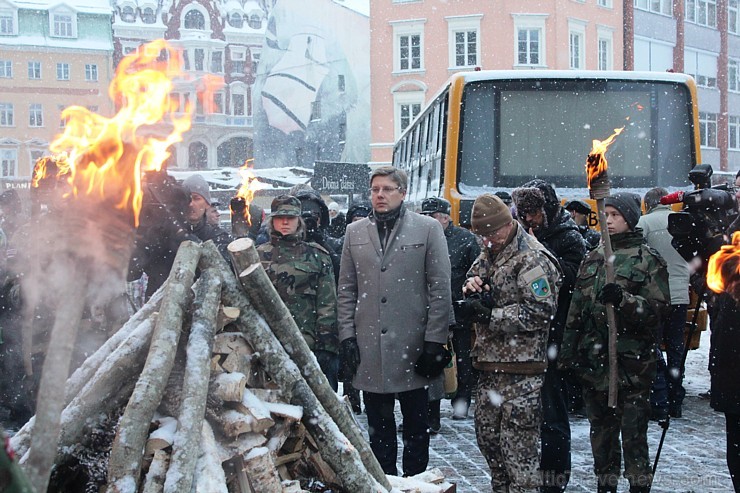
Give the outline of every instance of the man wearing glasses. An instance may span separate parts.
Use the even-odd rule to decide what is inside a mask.
[[[485,194],[477,198],[472,209],[472,231],[482,239],[482,252],[468,272],[468,279],[462,290],[474,314],[476,339],[472,351],[473,365],[480,373],[476,396],[475,423],[478,446],[490,466],[492,491],[539,491],[542,481],[539,470],[540,425],[542,417],[541,391],[547,366],[547,342],[551,319],[556,314],[560,274],[555,257],[517,222],[513,220],[509,209],[497,195]]]
[[[440,222],[405,209],[407,175],[394,167],[380,167],[373,172],[370,179],[372,212],[367,218],[348,224],[343,247],[338,288],[338,315],[342,357],[340,381],[351,379],[353,387],[363,391],[371,447],[385,474],[398,475],[396,425],[393,412],[396,397],[399,401],[403,418],[403,475],[410,476],[425,472],[428,462],[429,439],[427,409],[429,380],[440,375],[451,357],[444,347],[448,337],[451,304],[450,265],[445,237]]]

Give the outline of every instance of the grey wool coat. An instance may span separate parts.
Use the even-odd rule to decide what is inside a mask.
[[[421,353],[425,342],[447,343],[451,305],[450,274],[451,270],[446,241],[441,225],[434,219],[403,209],[388,240],[387,248],[382,252],[377,226],[372,216],[348,225],[342,254],[338,290],[338,316],[340,341],[356,336],[360,352],[360,365],[352,383],[355,388],[366,391],[385,394],[414,390],[428,385],[430,381],[414,372],[414,365]]]

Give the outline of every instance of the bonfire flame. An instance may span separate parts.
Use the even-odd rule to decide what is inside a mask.
[[[620,128],[614,129],[614,133],[605,140],[601,141],[594,139],[592,142],[592,149],[588,156],[586,165],[588,189],[591,189],[593,183],[600,179],[605,180],[608,164],[605,154],[609,146],[613,143],[615,139],[624,129],[624,127]]]
[[[712,255],[709,260],[706,278],[707,287],[716,293],[726,292],[736,301],[740,302],[740,231],[733,233],[731,244],[722,246],[719,251]]]
[[[53,153],[66,153],[69,166],[69,182],[72,196],[83,194],[90,197],[96,196],[105,201],[112,200],[116,208],[133,213],[134,223],[137,227],[142,203],[141,177],[144,171],[159,171],[169,156],[168,148],[182,139],[182,134],[190,128],[192,107],[188,105],[180,116],[175,115],[179,104],[170,98],[174,78],[183,77],[177,52],[163,40],[156,40],[140,48],[138,52],[121,59],[109,88],[109,95],[120,109],[114,117],[106,118],[79,106],[67,107],[61,117],[68,122],[63,133],[51,143],[50,148]],[[202,97],[209,97],[224,82],[219,78],[203,78],[199,92]],[[147,127],[162,123],[167,124],[170,133],[162,137],[152,135],[153,131]],[[35,185],[44,177],[45,166],[38,166],[38,176],[33,177]]]
[[[239,171],[241,178],[241,185],[236,195],[237,199],[241,198],[245,205],[243,213],[245,219],[251,227],[252,224],[249,205],[253,201],[255,192],[260,188],[260,183],[256,178],[252,172],[254,160],[251,158],[246,160],[244,166],[239,169]],[[235,212],[232,207],[231,214]]]

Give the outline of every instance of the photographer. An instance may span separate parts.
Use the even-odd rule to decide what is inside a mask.
[[[316,243],[325,249],[328,253],[331,259],[335,277],[335,283],[338,282],[339,271],[341,256],[340,249],[340,244],[337,239],[330,236],[328,229],[330,222],[330,218],[327,205],[318,192],[312,189],[304,189],[296,192],[295,196],[300,201],[302,215],[306,228],[306,241]]]
[[[539,470],[540,428],[542,416],[541,391],[547,366],[547,341],[551,320],[556,313],[560,274],[556,260],[550,252],[513,219],[510,210],[499,197],[486,193],[477,198],[472,208],[472,231],[482,238],[482,251],[469,271],[463,292],[469,299],[456,303],[456,319],[469,319],[475,322],[476,339],[472,352],[473,366],[481,372],[476,395],[475,424],[479,448],[490,465],[492,491],[532,491],[543,485]],[[499,396],[494,402],[491,395]]]

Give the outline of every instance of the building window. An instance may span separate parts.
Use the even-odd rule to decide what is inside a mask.
[[[17,174],[17,149],[0,149],[0,165],[1,169],[0,172],[3,178],[8,177],[15,177]]]
[[[260,16],[255,14],[254,14],[250,16],[249,15],[248,22],[247,20],[248,26],[252,29],[261,29],[262,25],[262,20]]]
[[[728,124],[729,134],[729,143],[728,145],[729,149],[740,150],[740,117],[736,116],[729,116]]]
[[[156,21],[156,15],[154,11],[151,7],[146,7],[148,8],[144,8],[141,15],[143,23],[148,24],[154,24]]]
[[[540,45],[541,29],[528,28],[518,30],[517,35],[518,44],[517,53],[517,63],[521,65],[540,65]]]
[[[571,31],[569,35],[569,50],[570,54],[569,59],[569,65],[570,69],[584,69],[584,60],[583,62],[584,52],[583,45],[584,33],[576,31]]]
[[[201,48],[196,48],[194,51],[195,71],[204,71],[205,50]]]
[[[230,26],[235,28],[239,28],[239,29],[243,27],[243,17],[240,13],[236,12],[233,12],[229,17],[229,24]]]
[[[709,27],[716,28],[717,24],[717,15],[716,0],[686,0],[685,7],[685,15],[686,21]]]
[[[194,9],[187,12],[184,17],[184,29],[205,30],[205,19],[203,15],[200,11]]]
[[[43,127],[43,110],[41,104],[31,104],[29,108],[29,127]]]
[[[345,85],[345,77],[342,73],[337,76],[337,88],[338,92],[343,93],[344,93],[346,88]]]
[[[403,35],[399,37],[399,52],[400,70],[417,70],[421,68],[421,34],[414,34],[412,35]]]
[[[634,44],[634,70],[639,71],[651,71],[664,72],[669,69],[673,69],[673,53],[674,47],[668,44],[657,42],[651,39],[635,37]]]
[[[224,92],[218,92],[213,95],[212,109],[212,113],[219,114],[224,114]]]
[[[245,116],[245,94],[236,94],[232,94],[232,116]]]
[[[610,8],[612,7],[612,0],[598,0],[597,3],[598,6]]]
[[[638,9],[665,15],[672,16],[673,12],[673,0],[634,0],[634,7]]]
[[[13,104],[9,103],[0,103],[0,126],[6,127],[10,127],[14,126],[14,109]]]
[[[613,70],[613,43],[611,35],[607,35],[606,33],[598,33],[598,70]]]
[[[400,104],[400,128],[401,134],[409,126],[418,115],[421,111],[421,106],[420,102],[415,104]]]
[[[87,81],[94,82],[98,81],[98,68],[97,64],[85,64],[85,80]]]
[[[97,113],[99,109],[100,108],[96,105],[89,105],[86,107],[90,112],[95,113]]]
[[[708,147],[717,148],[717,115],[713,113],[700,112],[699,115],[700,137],[702,147]]]
[[[320,100],[316,100],[311,103],[311,109],[310,120],[313,121],[320,121],[321,119],[321,102]]]
[[[13,78],[12,69],[13,66],[12,61],[6,60],[0,60],[0,78]]]
[[[135,22],[135,12],[132,6],[124,6],[121,11],[121,18],[123,22],[131,23]]]
[[[685,63],[684,72],[693,76],[696,81],[697,86],[709,88],[717,88],[717,58],[716,54],[700,52],[693,50],[685,49]]]
[[[14,17],[13,13],[0,13],[0,35],[12,35],[16,34],[15,29],[15,24]]]
[[[454,33],[455,53],[454,67],[468,67],[477,65],[478,61],[477,60],[477,31],[463,31]]]
[[[68,122],[68,118],[65,118],[61,116],[66,106],[62,105],[58,105],[58,110],[60,114],[59,124],[59,128],[65,128]]]
[[[66,81],[70,80],[70,65],[67,63],[56,63],[56,72],[57,80],[62,80]]]
[[[740,70],[739,72],[740,65],[737,60],[730,59],[728,63],[728,87],[729,91],[740,92]]]
[[[69,38],[74,37],[73,22],[73,18],[72,14],[53,14],[53,36],[58,37],[65,37]]]
[[[28,64],[28,78],[31,79],[37,80],[41,79],[41,62],[31,61]]]
[[[223,73],[223,51],[215,51],[211,53],[211,66],[210,71],[213,73]]]
[[[739,0],[729,0],[728,5],[728,32],[735,34],[740,34],[739,5]]]

